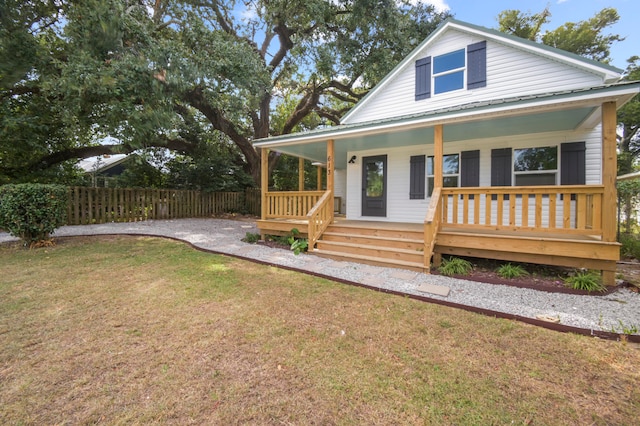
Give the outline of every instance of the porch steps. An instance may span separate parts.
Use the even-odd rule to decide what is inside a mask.
[[[399,268],[425,272],[424,262],[422,232],[388,225],[382,227],[352,226],[348,225],[332,224],[327,229],[312,252],[317,255],[337,260],[357,262],[379,266]]]

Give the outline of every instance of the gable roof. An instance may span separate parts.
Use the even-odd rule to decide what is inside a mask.
[[[612,83],[618,81],[621,77],[622,70],[612,66],[577,55],[566,51],[534,42],[518,37],[487,28],[449,18],[445,21],[388,74],[361,100],[342,118],[341,123],[349,123],[351,117],[390,82],[409,64],[412,64],[427,47],[435,43],[442,34],[452,29],[481,36],[492,41],[530,52],[549,59],[559,62],[599,75],[605,83]]]

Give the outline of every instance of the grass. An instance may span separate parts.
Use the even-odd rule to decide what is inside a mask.
[[[65,424],[69,423],[146,424],[150,423],[207,424],[635,424],[640,406],[640,351],[633,345],[567,334],[380,293],[278,269],[196,251],[183,244],[163,239],[124,237],[63,239],[56,247],[26,251],[15,245],[0,245],[0,424]]]

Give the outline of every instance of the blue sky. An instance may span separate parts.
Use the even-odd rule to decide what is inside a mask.
[[[640,0],[421,0],[433,4],[440,9],[448,9],[459,20],[491,28],[498,28],[497,16],[502,10],[515,9],[525,12],[540,13],[548,4],[551,14],[550,22],[542,29],[552,30],[568,22],[576,22],[585,20],[590,18],[605,7],[614,7],[620,16],[619,22],[610,28],[607,33],[616,34],[625,37],[624,41],[614,43],[611,49],[611,65],[625,70],[627,63],[627,59],[634,55],[640,56],[640,29],[635,25],[640,25]]]

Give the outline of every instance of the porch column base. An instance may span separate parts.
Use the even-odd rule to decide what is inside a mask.
[[[614,271],[607,271],[603,270],[602,272],[601,270],[601,275],[602,281],[605,286],[610,287],[615,285],[615,278],[616,272]]]

